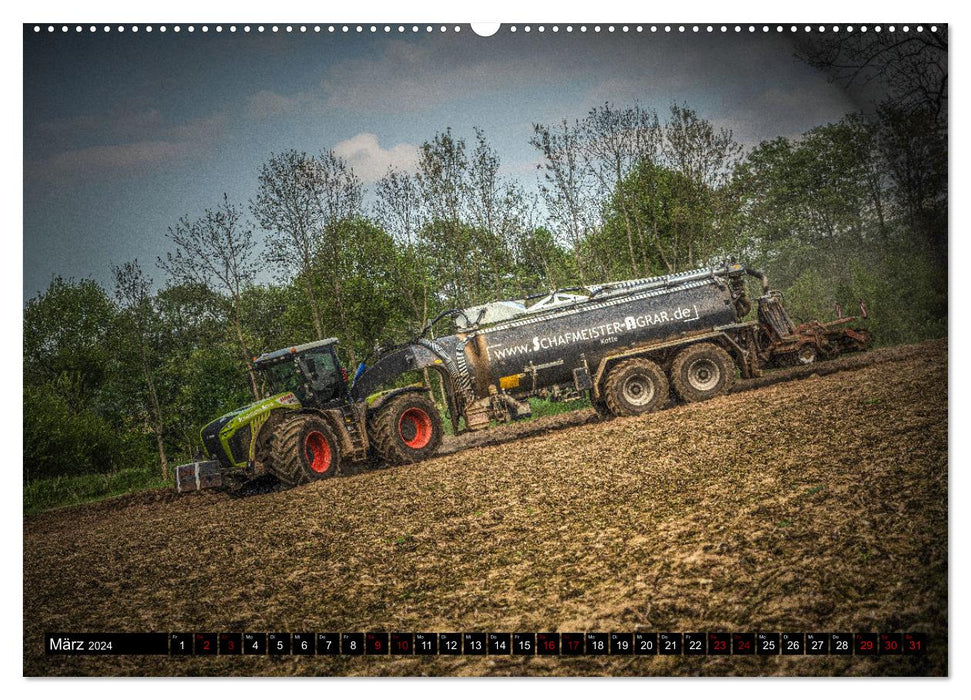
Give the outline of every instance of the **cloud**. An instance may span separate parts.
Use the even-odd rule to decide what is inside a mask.
[[[838,121],[848,113],[861,109],[843,90],[833,85],[820,81],[798,86],[772,86],[746,99],[708,116],[718,126],[730,128],[738,141],[747,147],[753,147],[762,141],[779,137],[796,138],[806,131],[818,125]]]
[[[110,133],[119,138],[138,138],[145,135],[147,131],[164,127],[164,121],[160,111],[156,109],[117,109],[105,114],[89,114],[51,120],[39,123],[36,127],[37,133],[45,139],[51,141],[66,139],[70,142],[80,136]]]
[[[376,181],[385,175],[389,167],[410,171],[415,168],[418,158],[418,148],[412,144],[400,143],[388,149],[381,148],[377,135],[369,133],[359,133],[351,138],[338,143],[332,148],[335,154],[345,159],[361,179],[367,183]]]
[[[42,168],[52,174],[62,175],[67,174],[82,174],[97,171],[128,169],[161,162],[176,160],[186,155],[189,148],[188,144],[162,141],[91,147],[59,153],[44,160]]]
[[[188,158],[207,153],[212,145],[221,138],[226,126],[227,116],[220,113],[178,124],[166,124],[160,113],[152,111],[134,115],[130,121],[121,120],[114,116],[87,116],[39,125],[39,132],[55,136],[69,131],[75,134],[79,142],[95,142],[90,145],[56,149],[47,156],[24,159],[24,180],[67,181],[106,175],[130,175],[179,163]],[[125,128],[115,129],[120,120],[126,122]]]
[[[262,90],[250,96],[247,100],[247,112],[250,117],[259,120],[288,115],[297,112],[306,100],[303,96],[290,97],[267,90]]]
[[[446,101],[472,98],[478,95],[538,84],[547,75],[554,58],[545,54],[537,54],[527,62],[505,51],[496,51],[488,54],[464,52],[453,39],[441,38],[433,42],[416,43],[403,40],[389,40],[381,54],[375,58],[352,59],[332,66],[320,82],[326,107],[350,111],[417,112]]]

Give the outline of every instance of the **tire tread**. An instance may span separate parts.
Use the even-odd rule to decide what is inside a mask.
[[[676,393],[682,400],[688,403],[705,400],[724,393],[731,389],[735,382],[736,365],[730,354],[719,346],[712,343],[699,343],[687,347],[676,356],[671,367],[671,382]],[[697,399],[694,395],[695,390],[691,388],[683,378],[683,370],[688,361],[703,353],[711,353],[717,358],[716,362],[725,378],[721,388],[710,396]]]

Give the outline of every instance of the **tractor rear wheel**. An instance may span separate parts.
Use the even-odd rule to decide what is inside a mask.
[[[340,463],[340,446],[329,425],[322,418],[312,415],[297,415],[278,426],[274,432],[272,440],[272,457],[268,464],[268,468],[284,485],[293,486],[331,477],[337,473]]]
[[[442,442],[442,421],[435,403],[423,393],[409,392],[390,399],[371,416],[368,422],[369,438],[379,458],[392,465],[413,463],[434,455]]]
[[[656,363],[643,358],[635,358],[617,364],[610,370],[603,387],[603,396],[606,406],[610,413],[616,416],[635,416],[662,408],[669,401],[669,383],[664,373]]]
[[[736,366],[732,358],[724,349],[711,343],[701,343],[686,347],[676,356],[671,366],[671,381],[678,396],[687,403],[706,400],[727,391],[735,382]]]

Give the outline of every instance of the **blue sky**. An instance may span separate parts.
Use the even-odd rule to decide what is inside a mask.
[[[786,34],[723,34],[551,32],[511,33],[505,27],[492,38],[477,37],[464,25],[461,32],[350,33],[272,33],[186,32],[36,33],[25,27],[24,76],[24,298],[44,290],[54,275],[93,279],[110,286],[110,266],[135,257],[149,266],[158,284],[164,279],[153,263],[170,248],[163,234],[182,215],[196,216],[226,193],[240,203],[254,196],[258,167],[272,153],[291,148],[313,152],[335,148],[369,185],[391,165],[411,168],[419,144],[447,126],[471,139],[473,126],[482,126],[502,159],[505,173],[535,188],[537,154],[528,143],[533,123],[577,118],[604,101],[628,105],[635,100],[662,113],[672,101],[684,102],[749,145],[778,136],[793,136],[859,108],[851,96],[793,57],[792,42]]]

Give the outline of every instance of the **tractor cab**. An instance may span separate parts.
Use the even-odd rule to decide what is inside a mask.
[[[272,396],[287,392],[294,393],[302,406],[322,408],[346,402],[348,396],[347,373],[342,366],[336,352],[337,339],[330,338],[263,354],[254,360],[254,368],[260,379],[264,395]]]

